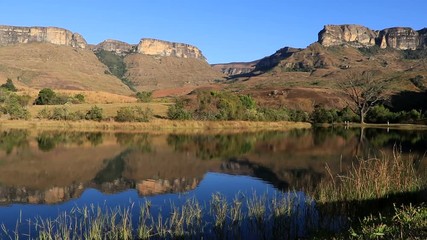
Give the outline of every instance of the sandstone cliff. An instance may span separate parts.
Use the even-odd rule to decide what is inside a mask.
[[[68,30],[60,28],[54,27],[28,27],[6,26],[0,26],[0,46],[5,46],[17,44],[22,43],[31,43],[35,42],[50,43],[57,45],[62,45],[74,47],[79,48],[86,48],[87,44],[85,40],[81,35],[77,33],[73,33]]]
[[[191,45],[181,43],[177,43],[159,40],[153,39],[141,39],[141,40],[137,47],[137,52],[143,54],[147,55],[164,56],[170,56],[182,58],[194,58],[206,61],[206,59],[203,55],[201,51],[196,47]]]
[[[390,28],[379,31],[372,30],[366,27],[358,25],[327,25],[318,33],[318,42],[327,47],[345,44],[358,48],[363,47],[371,47],[376,45],[382,48],[387,48],[387,47],[400,50],[423,48],[427,47],[427,32],[426,28],[416,31],[410,28],[404,27],[398,27]]]
[[[222,64],[211,64],[212,68],[228,76],[241,75],[247,74],[253,71],[254,70],[256,65],[259,61],[255,61],[251,62],[237,62]]]
[[[133,52],[136,47],[136,45],[134,45],[124,42],[116,40],[108,39],[96,45],[93,49],[94,51],[103,50],[111,52],[114,52],[115,54],[123,56],[129,53]]]

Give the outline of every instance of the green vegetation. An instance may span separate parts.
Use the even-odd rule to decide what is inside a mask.
[[[415,60],[419,59],[423,59],[427,58],[427,49],[421,49],[411,50],[407,49],[409,50],[403,50],[402,53],[402,57],[405,59]]]
[[[126,77],[126,71],[127,71],[125,62],[124,61],[124,57],[118,55],[113,52],[111,52],[103,50],[98,50],[95,54],[101,62],[107,66],[109,70],[110,71],[105,73],[110,74],[110,73],[118,78],[133,91],[137,92],[136,91],[134,84],[129,80]]]
[[[427,88],[424,83],[423,81],[424,77],[425,76],[417,75],[416,77],[412,78],[410,78],[410,80],[414,85],[415,86],[420,90],[422,91],[426,91],[427,89]]]
[[[363,55],[368,56],[374,56],[381,52],[382,51],[383,51],[379,46],[375,45],[370,47],[365,47],[357,48],[357,50],[359,50]]]
[[[13,120],[18,119],[23,119],[27,120],[30,118],[30,114],[27,108],[27,106],[29,103],[31,97],[27,95],[23,95],[21,96],[9,91],[2,88],[0,88],[0,113],[7,115],[8,115],[8,118]]]
[[[152,92],[147,92],[141,91],[143,92],[138,92],[136,93],[136,97],[138,100],[138,102],[142,102],[147,103],[152,101]]]
[[[2,88],[12,92],[16,92],[17,90],[17,89],[10,78],[7,78],[7,79],[6,83],[1,85],[0,88]]]
[[[384,156],[380,158],[359,159],[352,167],[346,175],[338,175],[334,176],[327,167],[330,179],[323,179],[319,185],[315,194],[317,200],[321,202],[347,201],[358,200],[380,199],[397,193],[406,192],[412,192],[420,190],[425,186],[426,182],[425,176],[417,172],[414,159],[404,159],[399,152],[395,150],[391,158]]]
[[[409,111],[405,111],[393,112],[387,107],[383,105],[377,105],[372,107],[366,115],[366,123],[383,123],[381,124],[389,123],[418,123],[421,121],[426,121],[427,117],[427,111],[423,113],[419,110],[413,109]],[[315,109],[311,115],[311,119],[313,123],[341,123],[346,121],[351,122],[359,122],[359,117],[355,114],[347,107],[343,109],[339,110],[335,109],[327,109],[320,106],[316,106]]]
[[[35,105],[60,105],[68,103],[78,104],[83,103],[85,102],[85,98],[83,94],[77,94],[72,97],[69,97],[65,95],[59,95],[51,89],[49,88],[45,88],[41,90],[40,90],[37,97],[34,102]]]
[[[139,106],[134,106],[132,107],[123,107],[118,110],[115,119],[115,121],[120,122],[149,122],[150,119],[152,119],[153,115],[152,111],[149,107],[144,110]]]
[[[93,106],[90,110],[86,112],[85,117],[86,120],[90,120],[99,121],[103,120],[103,109],[99,107],[95,106]]]
[[[73,121],[84,120],[84,119],[88,120],[99,121],[103,120],[103,109],[96,106],[93,106],[92,108],[85,112],[85,113],[79,110],[77,111],[70,111],[69,106],[65,105],[64,106],[51,108],[44,108],[39,111],[36,117],[39,119],[58,120],[68,120]]]
[[[309,118],[307,113],[296,110],[290,110],[283,108],[278,108],[258,106],[255,100],[249,95],[241,95],[228,92],[204,91],[199,91],[196,99],[177,99],[175,105],[170,106],[168,110],[168,117],[173,120],[185,120],[192,119],[196,120],[223,121],[232,120],[255,121],[308,121]]]
[[[34,104],[39,105],[51,105],[55,104],[56,100],[56,94],[52,89],[48,88],[45,88],[39,91],[38,96],[35,101]]]
[[[394,205],[394,212],[393,216],[384,216],[380,214],[376,216],[372,215],[365,217],[360,220],[359,226],[350,229],[349,234],[351,238],[356,239],[427,239],[427,206],[424,204],[417,206],[410,204],[406,206],[404,205],[398,207]]]
[[[339,83],[339,87],[348,97],[351,101],[352,104],[348,105],[351,110],[359,116],[360,123],[363,124],[365,123],[365,118],[366,114],[370,111],[372,107],[378,104],[378,103],[386,98],[385,91],[387,81],[380,79],[375,79],[374,72],[353,72],[348,75],[346,80]]]

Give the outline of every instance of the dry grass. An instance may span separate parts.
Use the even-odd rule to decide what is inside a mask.
[[[218,131],[248,131],[271,130],[284,130],[298,128],[309,128],[312,126],[308,123],[282,122],[258,122],[236,121],[181,121],[161,119],[154,119],[149,122],[144,122],[122,123],[113,121],[109,122],[105,121],[101,122],[89,121],[62,121],[40,120],[32,120],[28,121],[22,120],[0,120],[0,128],[5,129],[17,128],[24,129],[33,129],[46,130],[53,129],[57,130],[102,131],[118,131],[141,132],[195,132]]]
[[[46,87],[54,89],[64,89],[85,90],[102,91],[120,94],[128,95],[133,92],[117,78],[111,75],[105,73],[107,67],[100,62],[92,51],[88,49],[81,49],[44,43],[35,43],[33,44],[19,44],[0,48],[0,80],[11,78],[19,89],[24,89],[28,88],[39,89]]]
[[[134,103],[138,100],[133,96],[121,95],[107,92],[97,91],[91,91],[69,90],[53,90],[59,95],[64,95],[69,97],[73,97],[77,94],[82,94],[85,98],[85,103],[92,104],[98,104],[103,103],[107,104],[118,103]],[[16,94],[24,95],[28,95],[32,97],[32,102],[36,99],[40,90],[32,89],[22,89]]]
[[[361,200],[376,199],[386,197],[393,194],[404,192],[410,192],[419,190],[424,187],[426,182],[424,178],[425,174],[417,172],[414,160],[410,158],[404,159],[400,153],[395,149],[392,156],[383,156],[379,158],[359,159],[345,175],[333,175],[328,166],[326,167],[329,174],[330,178],[322,180],[317,189],[316,195],[316,199],[322,202]]]

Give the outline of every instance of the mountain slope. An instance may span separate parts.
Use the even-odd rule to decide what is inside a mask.
[[[0,81],[4,81],[10,77],[16,84],[19,87],[40,89],[46,87],[57,89],[88,90],[99,91],[103,91],[127,95],[131,93],[130,89],[117,78],[108,74],[108,68],[99,61],[92,51],[85,49],[69,47],[69,46],[54,45],[49,43],[31,43],[29,44],[18,44],[4,47],[0,47]]]
[[[154,56],[142,54],[133,54],[126,56],[124,60],[127,67],[127,77],[134,85],[137,90],[152,90],[169,88],[194,87],[212,84],[217,79],[222,79],[223,75],[215,70],[205,61],[194,58],[181,58],[169,56]]]

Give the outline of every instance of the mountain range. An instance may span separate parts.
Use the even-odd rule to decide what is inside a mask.
[[[264,104],[284,106],[310,111],[314,106],[319,104],[336,107],[344,106],[340,91],[337,91],[337,81],[345,79],[352,71],[374,71],[380,78],[389,80],[389,89],[393,97],[390,101],[397,101],[406,96],[422,96],[416,101],[422,101],[427,81],[427,28],[416,30],[405,27],[397,27],[380,30],[374,30],[358,25],[326,25],[318,34],[318,41],[305,48],[284,47],[271,55],[251,62],[230,63],[209,65],[201,50],[192,45],[145,38],[135,45],[115,40],[106,40],[96,45],[88,44],[83,36],[65,29],[54,27],[28,27],[0,26],[0,84],[8,78],[12,79],[19,89],[33,91],[46,87],[61,90],[99,91],[131,96],[136,91],[154,91],[155,96],[166,96],[187,94],[198,88],[226,89],[250,94]],[[419,79],[414,83],[415,78]]]

